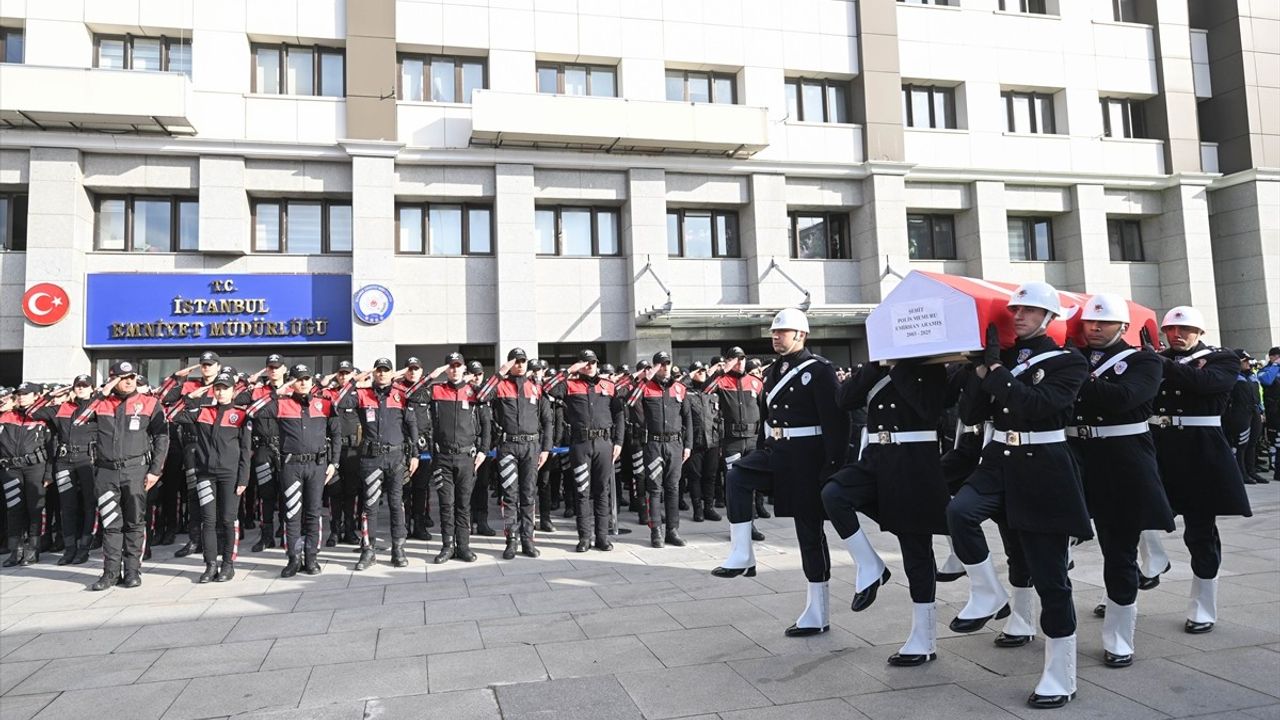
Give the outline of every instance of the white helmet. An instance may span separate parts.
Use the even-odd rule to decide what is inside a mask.
[[[1061,305],[1058,292],[1054,287],[1045,282],[1031,281],[1022,284],[1014,291],[1008,302],[1009,307],[1019,306],[1041,308],[1056,316],[1062,314]]]
[[[796,308],[785,308],[776,314],[771,326],[771,331],[780,330],[792,330],[809,334],[809,326],[807,318],[803,311]]]
[[[1112,293],[1099,293],[1090,298],[1081,316],[1081,320],[1088,321],[1117,322],[1130,323],[1130,315],[1127,301],[1119,295]]]
[[[1169,310],[1164,317],[1161,325],[1161,329],[1172,326],[1182,326],[1195,328],[1201,332],[1205,330],[1206,325],[1203,314],[1195,308],[1190,306],[1178,306]]]

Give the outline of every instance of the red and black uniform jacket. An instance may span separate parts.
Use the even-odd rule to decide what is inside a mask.
[[[304,396],[295,394],[280,396],[260,408],[253,416],[255,424],[264,420],[273,420],[279,430],[278,443],[284,461],[309,459],[319,464],[337,461],[336,450],[341,440],[341,428],[332,404],[327,398],[316,395]]]
[[[428,387],[430,394],[430,416],[432,432],[433,452],[445,454],[468,454],[473,450],[484,453],[491,444],[490,426],[481,415],[478,389],[473,384],[465,382],[457,384],[446,381],[432,384]]]
[[[246,487],[249,479],[250,458],[252,453],[251,428],[252,422],[245,408],[217,403],[198,407],[190,407],[177,414],[173,421],[188,428],[192,441],[194,466],[199,474],[213,476],[219,479],[234,479],[237,487]]]
[[[11,462],[20,465],[33,465],[44,461],[48,458],[50,434],[46,423],[36,414],[40,411],[33,408],[15,408],[0,415],[0,460],[7,464]]]
[[[114,392],[105,397],[97,395],[91,407],[97,421],[96,463],[99,467],[120,468],[143,464],[144,458],[148,474],[159,475],[164,465],[169,444],[168,425],[159,399],[154,396],[140,394],[135,391],[126,397]]]
[[[609,437],[613,445],[621,446],[625,436],[625,424],[622,404],[619,400],[615,384],[598,376],[575,375],[567,379],[564,373],[559,373],[548,383],[547,394],[560,399],[565,404],[565,418],[570,427],[569,438],[570,443],[582,442],[593,437]]]
[[[536,436],[541,452],[549,452],[553,444],[553,414],[550,404],[544,396],[540,385],[534,379],[521,375],[510,375],[504,378],[494,374],[484,386],[479,395],[481,401],[489,403],[494,416],[494,426],[499,434],[498,442],[502,442],[505,437],[518,436]]]
[[[395,385],[357,388],[343,397],[339,404],[340,408],[354,407],[360,424],[362,436],[362,451],[367,455],[376,455],[398,448],[403,451],[408,452],[415,448],[418,432],[415,415],[407,406],[407,399],[403,388]]]
[[[319,395],[330,401],[338,421],[343,445],[357,445],[359,436],[360,424],[355,403],[345,403],[341,402],[356,389],[352,384],[348,383],[334,388],[325,388],[318,391]]]
[[[74,455],[88,454],[96,438],[96,422],[91,421],[80,424],[75,423],[76,418],[83,414],[89,414],[93,402],[92,398],[68,400],[55,406],[47,405],[32,415],[47,423],[53,430],[57,446],[55,456]]]
[[[407,406],[414,416],[417,428],[417,438],[414,446],[417,452],[430,451],[432,430],[431,409],[431,389],[425,377],[413,384],[402,378],[395,383],[398,387],[402,388],[407,399]]]
[[[244,406],[251,416],[256,416],[262,407],[275,401],[279,396],[279,389],[270,383],[266,382],[246,389],[236,395],[233,404]],[[263,418],[252,423],[253,444],[255,448],[266,446],[272,455],[279,455],[279,430],[275,418]]]
[[[710,379],[703,389],[704,393],[716,395],[719,399],[719,409],[722,426],[722,437],[727,440],[756,438],[760,427],[764,397],[763,382],[754,375],[733,372],[721,374]]]
[[[645,435],[645,441],[654,440],[669,442],[679,438],[684,449],[692,449],[693,428],[692,413],[690,408],[688,387],[668,376],[665,380],[651,379],[640,383],[631,394],[630,404],[638,410],[641,430]]]

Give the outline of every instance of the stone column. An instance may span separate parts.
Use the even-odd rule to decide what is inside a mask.
[[[966,261],[966,271],[969,276],[981,278],[999,279],[1008,275],[1010,260],[1008,247],[1007,215],[1003,181],[978,181],[971,184],[971,199],[970,208],[956,215],[956,238],[958,259]]]
[[[505,362],[507,350],[517,346],[524,348],[531,358],[537,356],[537,335],[536,282],[534,271],[536,256],[534,221],[534,168],[530,165],[500,164],[495,167],[495,211],[496,231],[495,252],[497,328],[498,343],[495,349],[495,364]]]
[[[1162,306],[1157,312],[1158,319],[1170,306],[1191,305],[1200,310],[1206,318],[1207,343],[1216,344],[1220,342],[1217,294],[1207,202],[1207,189],[1204,182],[1193,184],[1184,182],[1163,191],[1163,212],[1157,224],[1158,237],[1153,239],[1153,260],[1159,263]]]
[[[751,283],[748,289],[748,302],[752,304],[775,305],[793,305],[799,302],[799,291],[781,275],[773,273],[764,278],[774,260],[785,269],[790,260],[790,233],[786,199],[786,179],[784,175],[756,173],[749,177],[750,202],[740,215],[741,249],[747,265],[747,275]]]
[[[353,246],[352,264],[353,292],[367,284],[380,284],[396,294],[395,272],[394,157],[400,146],[394,143],[350,143],[347,148],[352,157],[352,190]],[[367,325],[354,318],[352,356],[368,363],[379,356],[395,359],[397,314],[405,308],[396,308],[388,319],[377,325]]]
[[[202,156],[199,160],[199,250],[203,253],[243,255],[251,251],[250,214],[249,202],[245,189],[245,161],[244,157],[220,156]]]
[[[1072,187],[1072,209],[1057,225],[1058,231],[1056,239],[1059,259],[1066,262],[1066,283],[1058,289],[1077,292],[1103,292],[1108,280],[1108,271],[1111,267],[1106,220],[1104,187],[1100,185],[1088,185],[1080,184]]]
[[[630,313],[634,321],[643,311],[662,307],[668,302],[659,280],[670,288],[668,244],[666,224],[666,193],[665,170],[633,167],[628,173],[626,202],[622,209],[623,240],[632,284]],[[671,329],[667,323],[655,325],[637,325],[632,339],[627,342],[620,362],[631,364],[640,358],[647,358],[659,350],[671,350]],[[674,307],[679,307],[680,299],[673,296]]]
[[[851,233],[851,257],[858,261],[859,301],[866,303],[879,302],[899,281],[893,274],[884,274],[886,264],[895,271],[904,275],[909,269],[909,251],[907,237],[905,187],[905,168],[892,166],[885,168],[873,167],[872,174],[863,180],[863,204],[853,213]]]

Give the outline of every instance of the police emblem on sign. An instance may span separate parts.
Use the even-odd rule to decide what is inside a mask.
[[[394,299],[390,291],[384,286],[373,284],[361,287],[353,296],[353,311],[357,318],[366,324],[375,325],[380,323],[389,317],[394,307]]]

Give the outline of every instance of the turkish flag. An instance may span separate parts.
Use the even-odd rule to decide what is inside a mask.
[[[26,291],[22,299],[22,305],[24,316],[35,325],[47,326],[55,324],[65,317],[70,308],[69,296],[60,286],[50,283],[40,283],[33,286]]]

